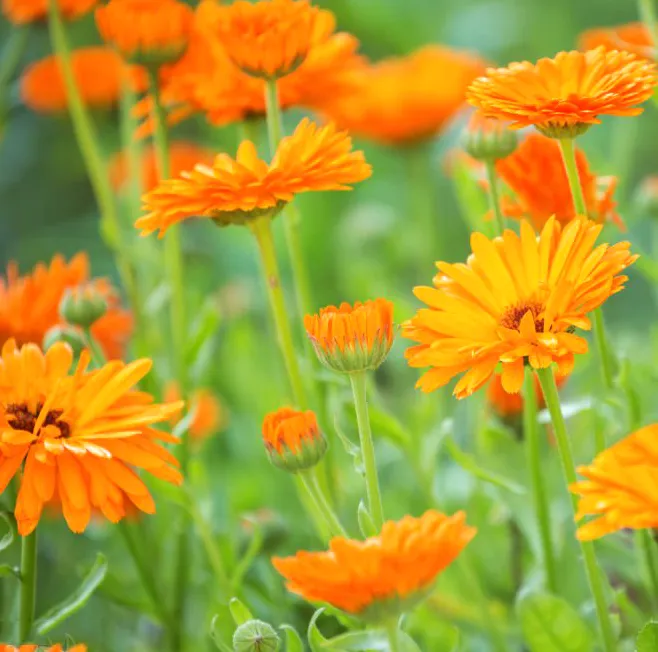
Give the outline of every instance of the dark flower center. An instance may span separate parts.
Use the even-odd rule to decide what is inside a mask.
[[[42,409],[43,405],[38,403],[36,412],[30,411],[26,404],[8,404],[5,409],[5,414],[8,425],[14,429],[33,432],[36,424],[37,419]],[[68,438],[70,435],[70,425],[65,421],[60,420],[63,410],[50,410],[47,414],[41,427],[49,425],[57,427],[60,432],[59,438]]]
[[[544,319],[538,316],[543,313],[545,308],[542,303],[534,301],[523,301],[506,308],[500,320],[500,325],[505,328],[518,331],[520,330],[520,323],[527,312],[531,312],[534,319],[535,331],[539,333],[544,331]]]

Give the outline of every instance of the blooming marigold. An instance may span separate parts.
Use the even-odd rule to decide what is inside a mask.
[[[10,22],[17,24],[25,24],[46,19],[48,15],[48,0],[2,0],[2,12]],[[97,4],[98,0],[58,0],[59,8],[63,18],[70,20],[74,19],[88,12]]]
[[[305,316],[304,323],[306,331],[321,362],[335,371],[350,373],[378,368],[385,360],[392,346],[394,337],[393,316],[393,303],[385,299],[379,298],[373,301],[357,302],[352,306],[344,301],[339,307],[329,306],[322,309],[318,314]]]
[[[178,179],[165,180],[144,197],[145,208],[149,213],[137,220],[136,227],[142,229],[142,236],[159,229],[161,237],[171,225],[192,217],[208,217],[219,225],[245,224],[258,217],[276,214],[300,192],[349,189],[348,185],[367,178],[372,172],[361,151],[351,151],[351,140],[346,133],[337,131],[333,125],[319,127],[305,118],[292,135],[282,140],[270,165],[258,158],[255,146],[251,141],[242,141],[235,160],[224,154],[218,154],[212,167],[198,164],[191,172],[183,172]]]
[[[327,115],[341,127],[356,135],[389,145],[409,143],[430,138],[439,133],[464,105],[466,90],[471,82],[486,69],[486,63],[475,55],[436,45],[429,45],[406,57],[388,59],[357,70],[353,73],[352,89],[336,96],[328,95],[322,107]],[[442,83],[435,83],[438,77]]]
[[[413,292],[429,307],[419,311],[403,328],[404,336],[419,343],[405,352],[411,367],[432,367],[420,379],[417,386],[427,393],[447,384],[454,376],[464,374],[453,391],[457,398],[464,398],[483,386],[502,362],[502,385],[510,394],[520,391],[523,381],[525,360],[535,369],[548,367],[554,362],[558,364],[557,376],[566,376],[573,368],[574,354],[587,352],[587,342],[572,331],[576,328],[587,329],[591,327],[587,314],[604,303],[607,298],[622,289],[627,276],[618,275],[638,258],[630,253],[628,242],[593,247],[603,226],[578,217],[564,227],[554,218],[550,218],[538,236],[527,221],[521,221],[520,236],[510,230],[492,240],[477,232],[471,235],[472,254],[466,264],[436,263],[440,273],[434,278],[434,288],[419,287]]]
[[[272,559],[273,565],[286,579],[288,589],[310,601],[326,602],[337,608],[370,620],[380,620],[395,614],[423,598],[432,587],[440,573],[453,561],[476,534],[476,529],[465,524],[465,514],[461,511],[450,517],[432,509],[419,518],[408,516],[397,522],[389,521],[385,523],[380,535],[361,541],[337,537],[332,539],[326,552],[298,552],[294,557]]]
[[[89,107],[107,109],[118,104],[122,89],[122,81],[126,75],[135,88],[142,88],[144,81],[138,72],[125,65],[117,53],[109,48],[100,46],[75,49],[71,55],[71,65],[78,89],[83,100]],[[20,83],[20,95],[24,104],[36,112],[49,113],[66,111],[68,106],[67,92],[59,59],[56,55],[51,55],[32,64],[23,73]]]
[[[198,388],[192,392],[190,400],[190,410],[193,414],[188,431],[191,439],[199,444],[226,426],[226,415],[222,405],[216,396],[211,390],[204,388]],[[169,382],[165,389],[164,398],[166,402],[174,402],[181,399],[179,388],[176,382]],[[180,420],[176,418],[172,423],[176,423]]]
[[[553,214],[559,222],[566,223],[573,219],[575,215],[573,200],[558,141],[535,133],[528,135],[514,153],[496,163],[496,170],[499,176],[516,195],[516,200],[506,197],[503,202],[503,212],[509,217],[519,218],[524,217],[529,218],[537,229],[541,228]],[[617,183],[616,177],[597,177],[591,172],[586,155],[582,150],[575,148],[576,163],[589,218],[597,222],[613,221],[623,229],[623,222],[615,211],[616,203],[613,198]]]
[[[0,346],[12,337],[18,344],[33,343],[41,345],[45,335],[51,328],[60,324],[59,305],[67,289],[90,283],[105,299],[108,308],[105,314],[92,325],[91,332],[108,358],[121,358],[132,329],[132,318],[130,313],[122,309],[117,292],[106,279],[90,279],[88,256],[80,252],[68,262],[60,255],[55,256],[49,265],[38,264],[29,275],[20,277],[15,263],[9,265],[6,279],[0,278]]]
[[[175,457],[156,441],[177,443],[178,439],[151,426],[168,419],[181,409],[183,403],[153,404],[151,396],[131,388],[147,374],[152,364],[147,358],[128,364],[114,360],[97,371],[88,371],[89,354],[83,351],[74,374],[68,375],[73,359],[71,348],[62,343],[55,343],[45,354],[34,344],[26,344],[20,350],[12,339],[4,344],[0,361],[0,494],[23,465],[15,512],[19,533],[26,536],[37,526],[44,504],[54,500],[61,502],[64,517],[72,532],[82,532],[87,527],[93,507],[97,509],[110,521],[117,522],[125,516],[127,501],[145,513],[155,513],[155,504],[146,486],[131,467],[141,468],[164,480],[178,484],[182,481]]]
[[[96,24],[103,39],[112,45],[129,61],[147,66],[157,66],[179,59],[187,46],[193,22],[193,10],[186,4],[177,0],[112,0],[96,10]]]
[[[584,32],[579,39],[579,47],[583,50],[590,50],[601,46],[609,50],[617,50],[630,52],[647,59],[655,59],[654,46],[650,32],[644,24],[639,22],[634,22],[627,24],[604,28],[605,27],[591,29]]]
[[[638,529],[658,527],[658,494],[656,490],[656,479],[658,471],[658,424],[653,424],[640,429],[598,455],[590,465],[578,467],[578,472],[586,479],[570,485],[571,491],[580,497],[576,517],[576,521],[592,515],[596,518],[579,527],[577,535],[580,540],[592,540],[618,530],[627,528]]]
[[[513,63],[506,68],[488,69],[486,75],[475,80],[467,92],[468,101],[489,117],[508,120],[517,128],[533,125],[546,135],[553,137],[572,137],[586,130],[590,125],[600,123],[599,116],[604,115],[632,116],[641,113],[642,109],[636,106],[651,97],[658,81],[655,64],[627,52],[611,51],[602,47],[586,52],[561,52],[554,57],[540,59],[535,65],[529,62]]]
[[[60,644],[56,644],[52,646],[45,647],[34,644],[24,644],[17,647],[10,644],[0,644],[0,652],[87,652],[87,646],[83,644],[75,645],[66,649]]]
[[[269,458],[274,465],[292,472],[296,472],[307,469],[317,464],[327,450],[327,442],[325,437],[318,426],[315,414],[311,410],[301,411],[288,407],[283,407],[265,416],[262,428],[263,439]]]

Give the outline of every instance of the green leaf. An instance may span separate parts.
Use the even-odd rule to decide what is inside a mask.
[[[398,635],[401,649],[401,652],[422,652],[420,648],[417,644],[406,632],[400,631]]]
[[[636,652],[656,652],[658,649],[658,621],[649,621],[638,634]]]
[[[340,424],[337,412],[334,417],[334,429],[338,437],[342,443],[347,454],[353,458],[354,467],[360,475],[364,475],[365,471],[362,453],[360,447],[352,442],[344,432]]]
[[[229,646],[223,642],[221,632],[219,626],[220,615],[214,615],[211,621],[210,630],[210,635],[216,647],[222,652],[233,652],[233,648]]]
[[[262,527],[256,522],[252,522],[253,529],[248,547],[244,554],[237,564],[230,581],[233,589],[237,591],[239,588],[245,575],[257,557],[262,547],[264,541],[264,537]]]
[[[295,628],[288,624],[284,624],[279,628],[285,632],[286,636],[286,652],[304,652],[304,646],[301,638]]]
[[[593,650],[594,635],[574,608],[563,599],[547,593],[535,593],[526,595],[517,604],[517,611],[525,641],[531,652],[589,652]]]
[[[366,538],[372,537],[377,535],[378,531],[370,514],[363,500],[361,500],[357,512],[358,522],[361,533]]]
[[[15,538],[15,524],[14,520],[13,515],[5,511],[0,512],[0,518],[6,523],[7,527],[7,533],[0,540],[0,552],[8,548],[13,542]]]
[[[107,558],[99,552],[93,565],[78,588],[64,601],[49,610],[35,621],[35,628],[38,634],[43,636],[85,606],[94,592],[106,577],[108,569]]]
[[[325,639],[325,643],[320,648],[326,650],[353,652],[366,650],[369,652],[388,652],[389,648],[388,639],[386,633],[380,630],[367,630],[363,631],[348,632],[337,636],[331,639]]]
[[[196,362],[200,352],[203,347],[213,336],[217,332],[220,322],[220,316],[217,307],[217,301],[211,296],[203,305],[193,327],[193,332],[188,336],[185,353],[185,358],[189,367],[193,366]]]
[[[325,611],[321,608],[316,611],[310,621],[307,632],[307,638],[312,652],[321,652],[321,650],[326,649],[325,644],[327,643],[327,639],[323,636],[317,627],[316,622],[321,614]]]
[[[16,578],[20,580],[20,571],[18,567],[14,567],[8,564],[2,564],[0,567],[0,577],[14,576]]]
[[[230,600],[229,609],[236,625],[239,626],[250,620],[255,619],[248,608],[237,598],[235,597]]]
[[[369,412],[372,430],[379,436],[386,437],[394,444],[403,449],[408,446],[410,438],[409,434],[395,417],[388,413],[379,406],[371,405]]]

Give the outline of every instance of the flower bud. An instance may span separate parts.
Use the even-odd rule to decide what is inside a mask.
[[[64,342],[70,346],[75,357],[78,357],[86,345],[84,336],[79,329],[69,325],[57,325],[48,330],[45,335],[43,341],[43,350],[46,351],[57,342]]]
[[[513,153],[517,146],[518,140],[516,132],[508,128],[508,124],[503,121],[484,117],[480,112],[476,111],[472,114],[469,122],[463,133],[463,147],[470,156],[479,161],[495,161],[506,157]]]
[[[100,318],[107,312],[107,303],[105,298],[93,285],[89,284],[71,288],[66,290],[60,302],[59,311],[62,318],[70,324],[84,328],[89,328]]]
[[[284,407],[266,415],[262,428],[263,439],[270,461],[276,466],[290,472],[295,473],[315,466],[325,454],[328,445],[325,436],[319,429],[315,415],[312,411],[299,411],[288,407]]]
[[[269,624],[259,620],[249,620],[238,627],[235,632],[233,638],[233,646],[234,652],[276,652],[279,648],[280,640],[274,628]]]

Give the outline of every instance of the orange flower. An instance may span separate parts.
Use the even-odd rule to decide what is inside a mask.
[[[222,405],[213,392],[204,388],[198,388],[192,392],[190,400],[190,412],[194,413],[189,428],[189,435],[192,440],[200,443],[226,426],[226,417]],[[180,392],[176,383],[172,381],[165,388],[164,398],[166,402],[174,402],[180,400]],[[171,422],[175,425],[179,420],[178,418]]]
[[[62,256],[55,256],[49,265],[40,264],[35,267],[31,274],[23,277],[19,276],[15,263],[9,264],[6,281],[0,277],[0,345],[13,338],[21,345],[27,343],[41,344],[47,331],[60,323],[59,305],[66,290],[89,282],[106,300],[109,309],[92,327],[91,332],[108,358],[121,358],[132,329],[132,316],[121,308],[117,292],[106,279],[89,279],[89,260],[86,254],[79,253],[67,263]]]
[[[272,564],[286,578],[288,590],[312,602],[324,602],[344,611],[372,620],[378,620],[396,613],[418,601],[431,589],[438,576],[459,554],[475,535],[476,529],[465,525],[465,515],[462,511],[450,517],[431,509],[419,518],[408,516],[397,522],[389,521],[385,523],[380,535],[361,541],[337,537],[332,539],[326,552],[299,552],[293,557],[272,559]]]
[[[485,70],[485,62],[477,56],[436,45],[429,45],[404,58],[390,59],[365,67],[354,73],[355,81],[352,91],[335,96],[327,95],[323,106],[325,113],[341,127],[356,135],[385,144],[398,145],[431,138],[442,130],[464,105],[466,90],[471,82]]]
[[[48,0],[2,0],[2,11],[8,20],[16,24],[24,24],[47,19],[48,14]],[[68,20],[74,19],[88,12],[96,5],[98,0],[58,0],[60,11],[63,17]]]
[[[147,66],[157,66],[177,60],[184,52],[188,42],[193,20],[193,10],[186,4],[177,0],[112,0],[96,10],[96,23],[102,38],[113,46],[129,61]]]
[[[655,59],[654,48],[650,32],[645,25],[639,22],[604,28],[596,28],[585,31],[579,39],[579,47],[583,50],[590,50],[601,46],[608,50],[617,50],[630,52],[646,59]]]
[[[503,203],[503,211],[507,216],[517,218],[528,217],[537,229],[541,229],[553,214],[559,222],[566,223],[573,219],[576,214],[559,144],[555,139],[548,138],[536,132],[527,136],[514,153],[496,163],[496,171],[516,196],[516,201],[506,197]],[[614,221],[620,228],[624,228],[623,222],[615,211],[616,203],[613,198],[617,183],[616,177],[596,177],[590,169],[585,153],[576,147],[575,153],[578,172],[589,217],[596,222]]]
[[[109,109],[118,103],[121,93],[123,76],[128,75],[135,88],[142,88],[144,81],[137,71],[128,67],[114,51],[108,48],[100,46],[82,48],[72,51],[71,62],[74,76],[83,101],[90,107],[95,108]],[[68,106],[67,94],[59,59],[55,56],[49,56],[29,66],[23,74],[20,84],[20,93],[23,103],[36,112],[49,113],[66,111]]]
[[[658,527],[658,493],[656,483],[658,475],[658,424],[653,424],[640,429],[598,455],[590,465],[578,467],[578,472],[587,479],[573,484],[570,488],[573,493],[580,496],[576,517],[579,521],[587,516],[598,517],[579,527],[577,535],[580,540],[592,540],[624,528],[641,529]]]
[[[172,177],[179,176],[181,172],[191,169],[197,164],[212,164],[213,156],[210,151],[191,142],[181,141],[176,141],[171,143],[169,147],[170,168]],[[157,170],[156,152],[153,145],[149,144],[143,149],[139,163],[141,176],[140,181],[145,191],[149,191],[158,185],[159,177]],[[110,159],[108,172],[113,189],[118,192],[124,189],[130,180],[129,174],[130,170],[128,153],[120,150]]]
[[[330,39],[335,27],[335,18],[331,12],[311,6],[308,0],[263,0],[253,3],[242,0],[237,0],[231,4],[219,7],[221,13],[216,25],[219,37],[225,46],[228,55],[237,67],[250,75],[266,78],[282,77],[294,71],[305,59],[313,49]]]
[[[161,237],[171,225],[192,217],[207,217],[221,226],[232,224],[245,224],[258,217],[276,214],[300,192],[349,189],[348,185],[367,178],[371,173],[371,168],[365,161],[363,153],[351,151],[351,139],[343,132],[338,132],[333,125],[319,127],[305,118],[292,135],[282,140],[270,165],[259,159],[254,144],[244,140],[239,148],[236,161],[223,153],[217,156],[212,167],[198,165],[190,172],[183,172],[178,179],[166,180],[144,197],[145,208],[149,213],[137,220],[136,227],[142,229],[142,236],[159,229]]]
[[[609,296],[621,290],[627,277],[619,274],[638,258],[629,253],[629,242],[593,247],[603,226],[578,217],[564,227],[552,217],[538,236],[526,220],[521,222],[520,236],[510,230],[492,240],[477,232],[471,235],[472,254],[466,264],[436,263],[440,273],[434,278],[434,288],[417,287],[414,294],[429,307],[421,310],[404,326],[404,336],[419,343],[405,352],[411,367],[432,367],[420,379],[417,386],[428,393],[448,383],[454,377],[464,373],[453,391],[457,398],[464,398],[483,386],[502,362],[502,384],[507,392],[514,393],[521,389],[526,361],[536,370],[558,363],[557,376],[564,376],[572,371],[575,354],[587,352],[587,342],[573,332],[575,328],[587,329],[591,327],[587,314],[604,303]]]
[[[513,63],[505,68],[487,70],[486,76],[476,79],[467,92],[468,101],[482,111],[486,116],[510,121],[517,128],[533,125],[548,136],[561,138],[574,136],[586,130],[590,125],[600,123],[599,115],[635,116],[643,110],[635,106],[650,98],[658,81],[654,64],[627,52],[609,51],[602,47],[582,53],[578,51],[560,52],[554,59],[544,58],[533,64],[529,62]]]
[[[304,323],[306,331],[321,362],[333,370],[347,373],[375,369],[384,362],[392,346],[394,337],[393,316],[393,303],[385,299],[379,298],[373,301],[357,302],[353,306],[344,302],[339,307],[329,306],[322,309],[318,314],[305,316]]]
[[[0,644],[0,652],[87,652],[87,647],[83,644],[79,644],[69,648],[65,649],[59,644],[47,647],[39,646],[35,644],[24,644],[17,647],[10,644]]]
[[[181,409],[183,403],[154,404],[150,395],[131,388],[147,374],[152,364],[147,358],[128,364],[114,360],[97,371],[87,371],[89,355],[83,352],[74,374],[69,374],[73,356],[67,344],[55,343],[44,355],[35,344],[27,344],[18,350],[14,341],[10,340],[4,344],[0,361],[0,493],[4,491],[10,480],[22,470],[15,512],[19,533],[24,536],[32,532],[38,524],[44,504],[60,500],[64,517],[73,532],[84,532],[94,507],[113,523],[124,518],[127,501],[145,513],[155,513],[155,504],[146,486],[131,467],[141,468],[166,481],[178,484],[182,481],[175,457],[156,441],[177,443],[177,438],[153,428],[154,424],[168,420]]]

